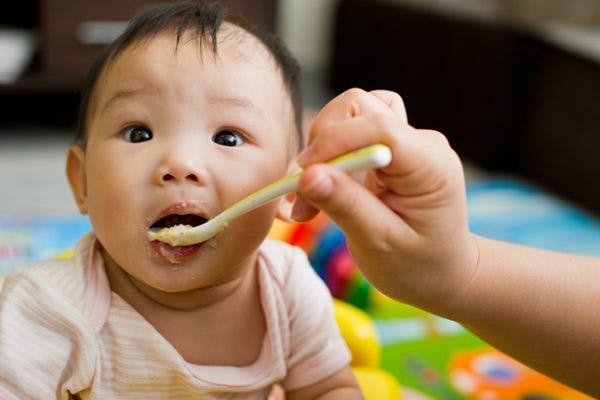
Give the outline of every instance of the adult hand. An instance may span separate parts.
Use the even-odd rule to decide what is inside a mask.
[[[309,144],[298,158],[298,163],[305,168],[299,187],[299,196],[295,204],[293,218],[302,221],[312,218],[319,208],[332,218],[346,234],[349,247],[355,261],[368,280],[387,295],[423,308],[440,312],[468,280],[477,263],[477,249],[468,229],[464,177],[460,160],[441,133],[429,130],[418,130],[408,124],[403,102],[398,94],[388,91],[367,92],[359,89],[351,89],[332,100],[317,115],[309,131]],[[329,165],[320,164],[342,153],[376,143],[383,143],[391,148],[393,156],[391,164],[384,168],[367,173],[361,183]]]

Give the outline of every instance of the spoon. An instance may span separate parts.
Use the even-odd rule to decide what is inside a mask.
[[[283,195],[297,191],[301,171],[292,175],[283,178],[253,193],[232,205],[216,216],[205,223],[194,227],[187,225],[176,225],[172,227],[148,230],[148,237],[151,241],[156,240],[166,243],[172,246],[182,246],[196,244],[206,241],[216,235],[224,229],[232,219],[257,208]],[[349,173],[375,168],[381,168],[390,164],[392,156],[391,151],[386,145],[376,144],[346,153],[330,160],[327,163]]]

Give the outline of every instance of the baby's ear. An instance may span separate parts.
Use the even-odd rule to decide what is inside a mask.
[[[87,214],[87,182],[85,170],[85,151],[80,145],[74,145],[69,148],[66,163],[66,171],[71,190],[80,212],[83,214]]]

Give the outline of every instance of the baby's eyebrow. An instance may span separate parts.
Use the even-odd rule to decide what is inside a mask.
[[[154,88],[147,86],[143,87],[135,88],[127,88],[121,89],[114,93],[109,98],[105,103],[100,112],[103,113],[113,104],[119,100],[137,96],[141,94],[153,94],[157,92]]]
[[[253,113],[258,113],[262,117],[266,117],[267,113],[253,102],[249,99],[244,97],[224,96],[209,96],[208,100],[215,103],[221,103],[225,105],[232,105],[236,107],[242,108],[252,112]]]

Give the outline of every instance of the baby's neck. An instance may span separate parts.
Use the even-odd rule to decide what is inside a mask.
[[[150,287],[132,277],[127,275],[128,282],[116,282],[113,286],[113,281],[109,277],[111,284],[111,289],[122,297],[136,309],[143,304],[143,308],[163,309],[164,311],[177,312],[188,312],[199,311],[218,306],[221,303],[229,300],[246,292],[248,277],[243,276],[215,285],[183,292],[171,293],[163,292]],[[126,275],[121,269],[120,271]],[[128,288],[124,287],[127,284]]]
[[[243,366],[250,364],[258,358],[266,331],[266,325],[261,304],[257,269],[252,268],[241,276],[221,284],[186,292],[176,293],[165,293],[149,288],[127,274],[112,261],[105,262],[107,275],[113,292],[119,295],[149,322],[165,339],[169,341],[185,360],[193,364]],[[240,338],[240,331],[245,333]]]

